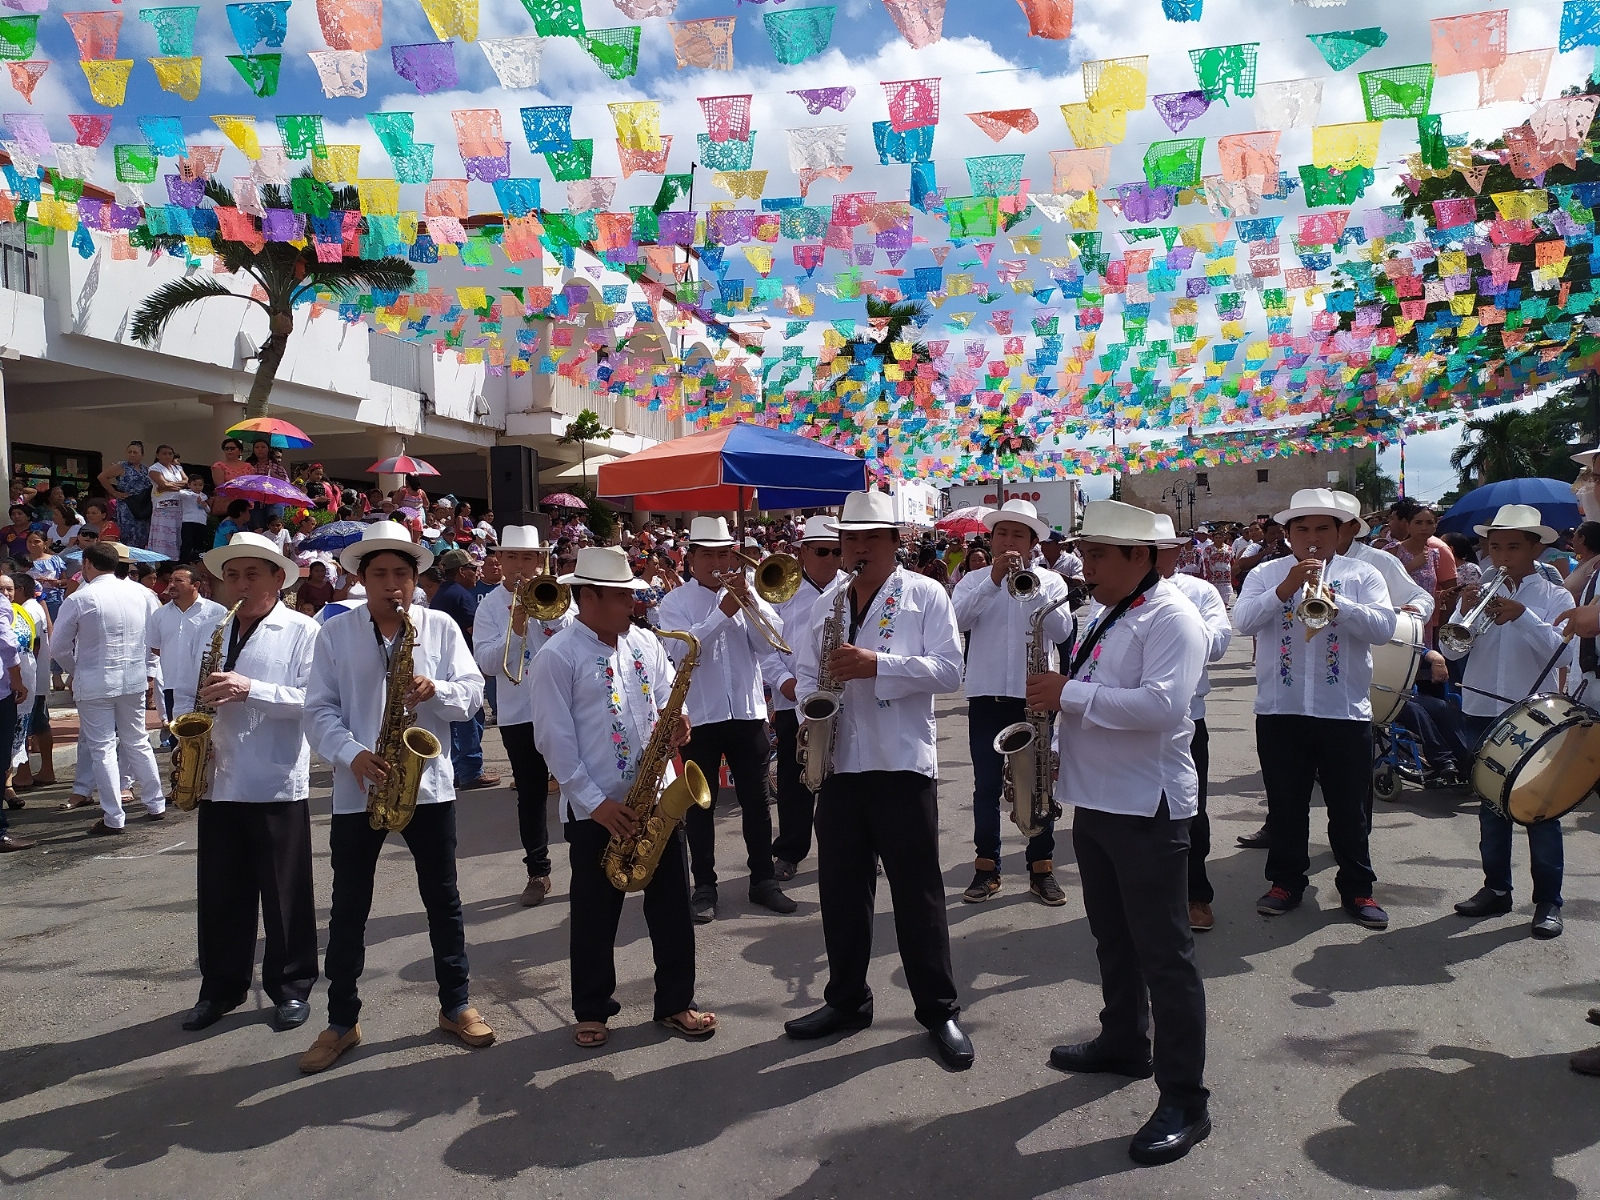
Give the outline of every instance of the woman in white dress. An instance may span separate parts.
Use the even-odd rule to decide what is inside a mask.
[[[179,461],[173,447],[163,444],[156,449],[156,461],[150,468],[149,473],[152,484],[152,512],[148,548],[168,560],[177,561],[179,557],[184,509],[184,500],[180,494],[187,485],[187,472]]]

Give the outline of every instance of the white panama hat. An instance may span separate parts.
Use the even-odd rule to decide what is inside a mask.
[[[838,534],[834,524],[834,519],[825,515],[818,515],[806,519],[802,536],[799,540],[803,543],[824,541],[833,542],[838,541]]]
[[[1352,514],[1339,502],[1335,493],[1327,488],[1301,489],[1294,493],[1288,508],[1277,513],[1273,519],[1285,526],[1296,518],[1314,516],[1327,516],[1342,524],[1353,519],[1359,519],[1359,513]]]
[[[226,545],[214,548],[202,555],[202,561],[209,572],[218,579],[222,578],[223,569],[228,562],[236,559],[251,558],[262,559],[283,570],[285,577],[285,587],[299,580],[301,570],[299,566],[281,553],[276,542],[258,533],[242,531],[234,534]]]
[[[369,525],[363,530],[361,539],[345,547],[339,554],[339,565],[348,573],[354,575],[359,571],[361,561],[366,555],[383,550],[395,551],[412,558],[419,573],[433,565],[434,556],[431,550],[417,544],[403,525],[392,521],[378,521]]]
[[[692,519],[688,541],[691,546],[722,547],[735,545],[735,541],[729,530],[726,519],[722,517],[699,516]]]
[[[548,552],[549,548],[541,542],[538,527],[530,525],[506,525],[501,532],[498,548],[504,551],[531,551]]]
[[[1517,530],[1538,534],[1542,544],[1548,545],[1556,541],[1559,535],[1555,529],[1542,523],[1542,514],[1534,506],[1515,504],[1501,505],[1489,524],[1474,526],[1474,532],[1482,538],[1494,530]]]
[[[1052,531],[1048,523],[1039,518],[1036,506],[1028,500],[1015,498],[1005,502],[1001,508],[986,511],[982,519],[984,525],[991,531],[1001,522],[1013,522],[1027,526],[1040,539],[1047,538]]]
[[[837,532],[882,529],[896,530],[898,526],[894,519],[892,499],[888,494],[880,492],[852,492],[847,497],[840,517],[831,523]]]
[[[1370,531],[1370,527],[1361,515],[1361,504],[1359,498],[1348,492],[1334,490],[1332,494],[1336,502],[1345,513],[1348,519],[1353,519],[1357,521],[1359,526],[1357,537],[1365,537]]]
[[[618,547],[580,547],[573,572],[559,577],[558,582],[567,586],[582,585],[623,589],[634,592],[648,590],[649,585],[642,580],[634,577],[625,552]]]
[[[1110,500],[1088,502],[1085,507],[1082,525],[1076,536],[1079,542],[1097,542],[1114,545],[1136,546],[1140,545],[1159,546],[1173,536],[1170,517],[1163,529],[1157,514],[1135,506]]]
[[[1154,514],[1156,528],[1163,536],[1156,544],[1159,548],[1181,548],[1193,541],[1191,537],[1177,535],[1172,518],[1164,514]]]

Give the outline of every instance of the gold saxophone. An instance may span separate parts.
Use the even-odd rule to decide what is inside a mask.
[[[1025,708],[1025,719],[1007,726],[994,738],[993,750],[1002,757],[1003,794],[1013,821],[1023,835],[1031,839],[1039,835],[1051,821],[1062,816],[1062,808],[1053,796],[1057,757],[1050,747],[1054,712]],[[1025,675],[1045,674],[1050,668],[1050,650],[1043,629],[1045,619],[1070,599],[1066,594],[1038,608],[1031,615],[1025,647]],[[1033,591],[1024,591],[1023,598],[1033,595]]]
[[[382,781],[369,787],[367,795],[367,810],[370,828],[390,832],[402,832],[414,815],[421,778],[429,760],[439,757],[443,745],[433,733],[415,725],[416,715],[405,706],[404,697],[411,686],[416,629],[408,615],[402,613],[402,626],[387,678],[385,707],[375,753],[390,769]]]
[[[211,735],[215,720],[214,708],[200,700],[200,693],[210,675],[215,672],[221,659],[224,630],[236,617],[242,601],[234,604],[214,630],[209,646],[200,663],[194,709],[173,719],[169,727],[177,744],[171,755],[172,772],[168,800],[179,811],[193,811],[209,786],[213,772]]]
[[[706,780],[696,763],[685,761],[683,773],[662,791],[661,780],[673,755],[670,740],[676,730],[700,651],[699,639],[686,632],[659,630],[657,636],[685,641],[688,649],[676,675],[666,706],[660,711],[653,732],[637,762],[637,774],[625,800],[637,820],[636,832],[630,837],[611,837],[600,863],[605,876],[619,891],[640,892],[651,881],[676,827],[692,806],[709,809],[713,797]]]

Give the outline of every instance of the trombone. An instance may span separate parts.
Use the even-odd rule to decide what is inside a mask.
[[[775,553],[760,561],[742,552],[736,552],[736,557],[755,568],[754,590],[761,600],[773,605],[785,603],[798,592],[802,577],[802,569],[798,559],[789,554]],[[738,604],[763,638],[780,653],[789,654],[794,652],[767,617],[741,594],[730,589]],[[725,582],[736,573],[730,572],[718,577]],[[743,567],[737,573],[742,575]]]
[[[567,612],[571,603],[571,591],[570,586],[558,583],[554,575],[545,573],[528,580],[521,580],[513,590],[506,644],[503,652],[502,671],[513,685],[520,685],[524,676],[524,652],[526,645],[526,631],[522,638],[513,673],[510,649],[517,610],[521,607],[528,618],[541,621],[555,620]]]

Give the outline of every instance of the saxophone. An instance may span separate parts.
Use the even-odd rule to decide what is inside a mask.
[[[818,688],[802,699],[798,706],[801,723],[797,737],[797,757],[802,769],[802,784],[815,795],[833,771],[833,757],[839,713],[841,709],[844,689],[843,684],[834,678],[828,664],[831,654],[844,643],[844,609],[852,582],[862,568],[858,565],[837,591],[829,617],[824,622],[819,657]]]
[[[193,810],[209,786],[213,773],[211,734],[215,722],[214,708],[200,700],[200,693],[210,675],[215,672],[222,657],[222,646],[225,629],[236,617],[242,601],[234,604],[214,630],[207,650],[201,660],[197,684],[194,709],[173,719],[168,728],[177,742],[171,756],[172,773],[168,801],[181,812]]]
[[[640,891],[650,883],[676,827],[692,806],[709,809],[713,796],[705,778],[695,762],[685,761],[683,773],[662,791],[661,780],[673,755],[669,741],[679,721],[700,651],[699,639],[687,632],[660,630],[657,636],[684,641],[688,647],[665,706],[660,712],[649,740],[637,761],[636,777],[624,801],[638,821],[635,833],[627,838],[612,836],[601,858],[602,872],[615,888],[626,893]]]
[[[1024,836],[1032,838],[1042,833],[1049,822],[1062,816],[1062,807],[1054,798],[1054,775],[1058,760],[1050,745],[1053,713],[1026,709],[1024,720],[1005,727],[995,738],[992,749],[1003,757],[1003,788],[1005,801],[1010,805],[1012,820]],[[1042,674],[1050,670],[1049,651],[1042,628],[1048,615],[1069,600],[1064,596],[1040,607],[1031,615],[1026,645],[1026,675]]]
[[[411,686],[416,629],[408,615],[402,613],[402,628],[389,670],[384,711],[375,754],[391,769],[382,781],[369,787],[367,795],[367,812],[371,829],[399,833],[406,827],[414,814],[422,775],[429,761],[439,756],[443,748],[439,739],[431,732],[415,725],[416,715],[405,706],[404,697]]]

